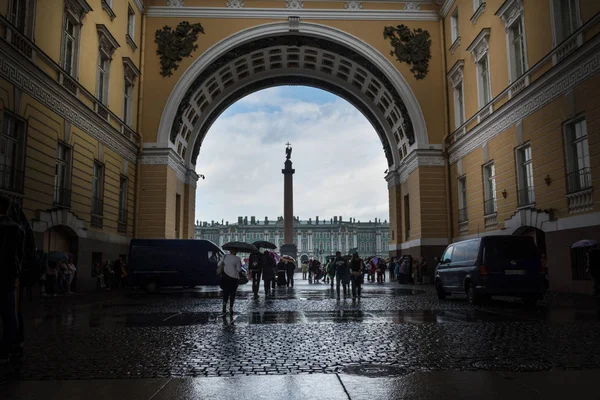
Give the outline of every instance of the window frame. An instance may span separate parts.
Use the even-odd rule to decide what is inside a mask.
[[[93,164],[92,179],[92,203],[94,203],[98,198],[102,203],[104,198],[105,176],[105,165],[98,160],[94,160]],[[99,212],[97,206],[95,210],[92,206],[92,214],[101,216],[103,213],[103,207],[101,207]],[[97,176],[96,171],[99,170],[100,172],[99,176]]]
[[[27,136],[27,122],[22,118],[3,109],[0,130],[0,139],[6,137],[6,144],[8,149],[8,142],[10,141],[14,143],[16,148],[15,155],[13,155],[13,163],[8,167],[14,170],[11,174],[12,184],[13,189],[2,187],[5,185],[0,185],[0,190],[12,193],[23,194],[24,188],[25,166],[26,155],[25,152],[27,144],[26,142]],[[13,136],[10,135],[5,131],[5,127],[8,121],[13,121],[17,133]]]
[[[108,107],[109,97],[109,87],[110,71],[111,57],[100,49],[98,53],[97,72],[96,95],[100,103]],[[101,62],[106,62],[104,68],[102,68]],[[101,71],[103,76],[102,83],[100,79]]]
[[[73,149],[70,145],[63,141],[57,141],[55,163],[54,190],[53,202],[62,206],[70,207],[70,194],[66,200],[64,199],[65,193],[71,192],[72,178],[72,167]],[[65,166],[64,179],[64,184],[60,186],[58,170],[60,166]],[[66,154],[62,159],[60,155],[60,149],[64,150]],[[66,191],[59,196],[59,189]]]
[[[459,223],[468,222],[467,191],[467,179],[466,175],[462,175],[456,180],[458,181],[457,186],[458,205],[459,217],[458,219]],[[461,211],[464,210],[464,218],[461,218]]]
[[[575,193],[584,190],[592,189],[591,168],[591,163],[589,149],[589,136],[587,126],[587,121],[585,115],[580,115],[563,123],[563,133],[565,153],[565,158],[566,186],[567,194]],[[576,128],[581,123],[585,131],[585,135],[578,137],[575,136]],[[582,149],[584,152],[583,157],[580,157],[577,148],[579,144],[582,144]],[[572,176],[577,173],[576,178],[577,185],[572,185]],[[578,164],[580,159],[584,159],[584,163],[583,167]]]
[[[465,106],[464,99],[464,81],[462,78],[459,83],[453,87],[454,103],[455,125],[455,129],[457,129],[461,126],[466,122]]]
[[[535,186],[533,170],[533,161],[531,143],[527,142],[515,149],[516,172],[518,197],[517,200],[518,207],[528,207],[535,204]],[[527,190],[527,202],[523,202],[519,197],[523,190]],[[527,161],[525,156],[528,154],[527,150],[529,150],[529,158]]]
[[[79,68],[80,39],[81,35],[81,23],[77,17],[73,13],[66,9],[63,16],[63,17],[61,52],[61,68],[70,76],[78,80]],[[70,68],[67,68],[67,43],[69,39],[73,40],[72,58]],[[67,34],[67,25],[70,21],[73,27],[73,35]]]
[[[132,5],[128,4],[127,25],[127,29],[126,33],[132,41],[135,39],[135,17],[136,15],[134,9],[130,6]]]
[[[490,161],[482,166],[483,191],[484,205],[484,215],[491,215],[497,213],[497,198],[496,194],[495,171],[495,166],[493,161]],[[486,203],[491,200],[493,200],[493,209],[491,210],[486,209]]]
[[[491,80],[489,54],[486,50],[485,54],[476,61],[477,77],[478,89],[479,109],[483,108],[493,99],[491,87]],[[485,80],[483,75],[484,69],[483,71],[482,63],[485,61],[487,68],[485,69],[486,75]],[[486,96],[485,89],[487,86],[487,99]]]
[[[451,40],[452,44],[456,42],[459,38],[460,37],[460,33],[459,16],[458,8],[457,6],[451,15],[450,19],[451,25]]]
[[[572,31],[568,35],[564,35],[564,31],[561,17],[562,13],[561,6],[561,2],[565,0],[550,0],[551,22],[551,27],[553,43],[554,48],[563,42],[573,34],[578,28],[582,26],[581,9],[579,0],[566,0],[568,1],[575,6],[575,25]]]
[[[527,53],[526,34],[523,14],[521,13],[506,29],[508,53],[509,83],[510,84],[515,82],[525,75],[529,68]],[[521,64],[522,71],[518,70],[516,42],[515,31],[519,26],[521,30],[520,40],[521,44],[521,53],[522,57]]]
[[[133,99],[134,91],[133,93],[134,86],[134,82],[129,78],[126,75],[124,79],[123,104],[123,120],[127,126],[132,127],[133,123]]]

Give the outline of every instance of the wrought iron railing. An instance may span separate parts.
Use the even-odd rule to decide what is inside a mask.
[[[497,212],[496,199],[494,198],[490,198],[492,199],[485,200],[484,203],[484,215],[488,215],[493,214]]]
[[[573,193],[582,190],[587,189],[592,187],[591,168],[584,168],[579,170],[567,174],[567,193]]]
[[[64,187],[57,186],[54,190],[54,204],[59,206],[66,207],[70,207],[71,205],[71,190]]]
[[[466,206],[465,208],[458,209],[458,222],[460,223],[468,221],[468,214]]]
[[[518,206],[521,207],[527,206],[533,204],[534,204],[535,200],[534,193],[534,188],[532,187],[526,187],[528,188],[519,189],[517,193],[518,195]]]
[[[7,165],[0,165],[0,189],[10,192],[17,193],[23,193],[23,172],[12,167]]]
[[[104,215],[103,214],[103,199],[95,197],[92,197],[92,214],[100,216]]]

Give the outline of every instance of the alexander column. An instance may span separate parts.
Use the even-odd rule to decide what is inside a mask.
[[[281,254],[291,255],[295,260],[297,256],[297,248],[294,244],[294,230],[293,228],[294,224],[293,201],[293,175],[295,171],[292,167],[292,163],[291,159],[292,149],[291,145],[288,141],[286,144],[286,156],[285,167],[282,171],[284,178],[284,244],[280,247]]]

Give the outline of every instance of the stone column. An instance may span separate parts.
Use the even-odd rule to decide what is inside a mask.
[[[292,167],[292,161],[290,160],[291,154],[291,148],[288,143],[288,149],[286,150],[287,158],[285,162],[285,168],[281,171],[284,176],[284,243],[281,247],[281,253],[289,255],[295,258],[297,257],[297,249],[294,243],[294,231],[293,194],[293,175],[295,171]],[[301,246],[301,242],[299,238],[298,246]]]

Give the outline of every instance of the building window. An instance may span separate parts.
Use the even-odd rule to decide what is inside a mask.
[[[110,58],[105,55],[101,50],[98,57],[98,72],[97,93],[97,97],[101,104],[107,105],[108,101],[108,84],[109,74]]]
[[[70,185],[71,171],[71,148],[63,143],[59,142],[57,145],[57,152],[55,172],[54,195],[54,203],[60,206],[66,207],[70,207],[71,197]]]
[[[524,28],[522,15],[513,24],[509,29],[508,36],[509,34],[509,40],[511,44],[510,49],[511,71],[511,80],[514,81],[523,75],[528,68],[527,67]]]
[[[63,38],[63,64],[62,66],[66,73],[72,76],[75,76],[77,57],[79,30],[79,25],[73,17],[68,14],[65,15]]]
[[[406,241],[408,241],[410,237],[410,205],[409,196],[408,194],[404,196],[404,211],[405,231],[405,237]]]
[[[135,13],[130,5],[128,8],[127,35],[132,39],[134,39],[135,25]]]
[[[479,7],[485,2],[482,0],[473,0],[473,10],[476,11],[480,8]]]
[[[458,11],[458,7],[457,7],[454,12],[451,16],[451,35],[452,43],[454,43],[459,37],[459,28]]]
[[[463,89],[463,80],[458,85],[454,87],[454,100],[455,122],[455,128],[457,129],[464,124],[465,120],[464,100]]]
[[[533,176],[532,157],[531,146],[527,144],[517,149],[517,169],[518,191],[518,205],[519,207],[531,205],[535,202]]]
[[[465,176],[458,178],[458,222],[460,223],[468,221],[467,204],[467,196],[466,177]]]
[[[27,0],[12,0],[10,4],[9,13],[9,20],[21,33],[25,32],[27,17]]]
[[[21,120],[14,117],[4,112],[3,119],[2,130],[0,133],[0,190],[16,193],[23,193],[23,167],[24,151],[25,123]]]
[[[133,82],[126,77],[125,79],[124,92],[124,101],[123,120],[128,126],[132,126],[132,112],[133,101],[132,97],[133,91]]]
[[[484,106],[491,101],[491,95],[489,65],[489,61],[487,53],[479,60],[477,64],[478,76],[479,98],[479,106],[480,108]]]
[[[128,208],[127,209],[128,187],[128,178],[121,176],[120,178],[119,191],[118,214],[118,232],[127,232]]]
[[[552,21],[554,45],[560,44],[579,28],[580,24],[579,16],[578,1],[576,0],[551,0],[552,8],[553,21]]]
[[[103,216],[103,202],[104,180],[104,166],[98,162],[94,162],[93,168],[92,183],[92,215]]]
[[[585,118],[565,124],[565,139],[566,143],[565,148],[566,152],[567,174],[567,193],[573,193],[582,190],[592,188],[590,161],[588,143],[587,127]]]
[[[496,204],[496,197],[495,174],[495,168],[493,162],[483,166],[483,170],[484,202],[484,215],[489,215],[497,212]]]

